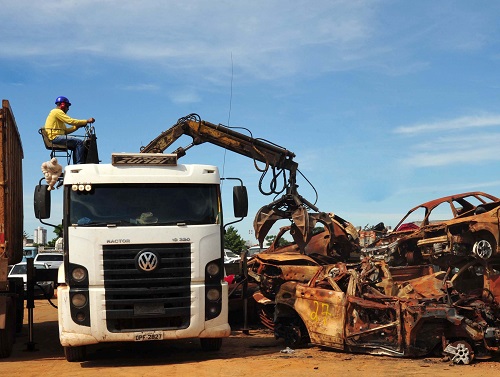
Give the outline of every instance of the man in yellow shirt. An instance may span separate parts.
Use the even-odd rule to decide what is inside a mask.
[[[71,104],[67,97],[61,96],[55,100],[56,108],[50,111],[45,123],[45,129],[50,140],[55,144],[67,145],[68,148],[74,152],[73,156],[73,160],[75,164],[85,163],[85,147],[83,143],[83,140],[73,136],[66,136],[89,123],[94,123],[95,119],[91,118],[84,120],[73,119],[66,114]],[[66,124],[71,126],[66,128]]]

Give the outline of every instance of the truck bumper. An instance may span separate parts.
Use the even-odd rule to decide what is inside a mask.
[[[142,333],[137,331],[123,332],[109,332],[106,326],[106,316],[104,290],[98,288],[90,290],[91,320],[91,326],[82,326],[75,323],[72,319],[70,313],[69,287],[65,285],[60,285],[57,292],[58,298],[58,313],[60,342],[62,346],[79,346],[95,344],[103,342],[119,342],[136,341],[136,335]],[[223,287],[223,306],[221,315],[209,321],[204,320],[205,309],[203,300],[204,286],[192,287],[195,298],[191,306],[191,319],[189,327],[185,329],[158,331],[162,333],[162,340],[169,340],[191,338],[221,338],[230,336],[231,330],[227,320],[228,312],[227,292],[228,288],[226,283]]]

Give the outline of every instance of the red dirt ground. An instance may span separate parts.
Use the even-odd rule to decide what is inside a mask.
[[[224,340],[221,351],[212,353],[200,352],[199,342],[194,340],[183,340],[163,342],[105,344],[90,346],[87,353],[88,361],[77,363],[70,363],[65,360],[63,350],[58,341],[57,310],[42,300],[36,300],[34,312],[35,325],[33,335],[36,351],[27,351],[28,329],[26,322],[28,316],[25,312],[25,323],[22,333],[18,335],[11,358],[0,360],[0,370],[3,376],[105,376],[135,377],[140,376],[181,376],[186,377],[235,376],[296,377],[319,376],[425,376],[441,377],[458,376],[477,377],[492,376],[500,373],[500,359],[476,362],[470,365],[454,365],[435,357],[415,359],[404,359],[365,355],[341,353],[312,346],[308,348],[295,350],[291,353],[282,353],[286,348],[281,341],[276,341],[269,331],[258,328],[250,329],[248,336],[236,329],[229,338]]]

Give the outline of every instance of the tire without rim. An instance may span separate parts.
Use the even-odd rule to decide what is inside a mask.
[[[86,357],[86,347],[84,346],[70,347],[72,346],[65,346],[64,349],[64,353],[67,361],[70,362],[77,362],[84,361]]]
[[[303,324],[304,323],[292,323],[286,326],[286,331],[284,339],[285,345],[292,348],[298,348],[307,345],[309,338],[307,330]]]
[[[219,351],[222,345],[222,338],[200,338],[201,347],[203,351],[208,351],[206,352],[213,351]]]

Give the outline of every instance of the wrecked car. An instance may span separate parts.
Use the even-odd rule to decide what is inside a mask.
[[[283,282],[292,280],[306,282],[315,274],[322,265],[348,260],[353,253],[359,253],[359,238],[356,228],[350,223],[336,215],[329,213],[333,235],[324,227],[316,227],[310,240],[304,245],[298,245],[294,243],[290,243],[285,246],[280,246],[280,241],[287,232],[293,232],[293,226],[286,226],[281,228],[278,234],[269,248],[255,255],[253,259],[248,262],[248,274],[261,285],[262,294],[272,300]]]
[[[460,194],[443,197],[419,205],[411,209],[395,227],[394,231],[383,236],[368,246],[361,249],[362,258],[367,256],[376,260],[384,260],[391,265],[417,265],[423,263],[432,263],[445,266],[473,257],[487,259],[497,254],[500,234],[500,199],[492,195],[481,192],[468,192]]]
[[[317,227],[309,242],[303,246],[292,243],[285,246],[278,246],[283,236],[294,229],[290,226],[282,227],[271,246],[267,249],[255,255],[248,263],[248,276],[258,285],[259,290],[252,295],[259,306],[259,313],[261,321],[266,327],[273,329],[274,305],[274,299],[282,284],[288,281],[307,282],[325,265],[354,258],[359,261],[359,238],[356,228],[349,222],[334,214],[329,214],[333,227]],[[334,229],[332,234],[326,229]]]
[[[458,364],[468,364],[475,359],[485,359],[500,354],[500,261],[473,260],[458,267],[440,271],[430,264],[417,266],[391,267],[384,261],[374,261],[367,258],[356,266],[340,263],[324,266],[307,284],[291,281],[282,284],[276,297],[275,338],[283,338],[288,346],[295,347],[310,343],[324,347],[350,352],[401,357],[416,357],[431,354],[441,354]]]

